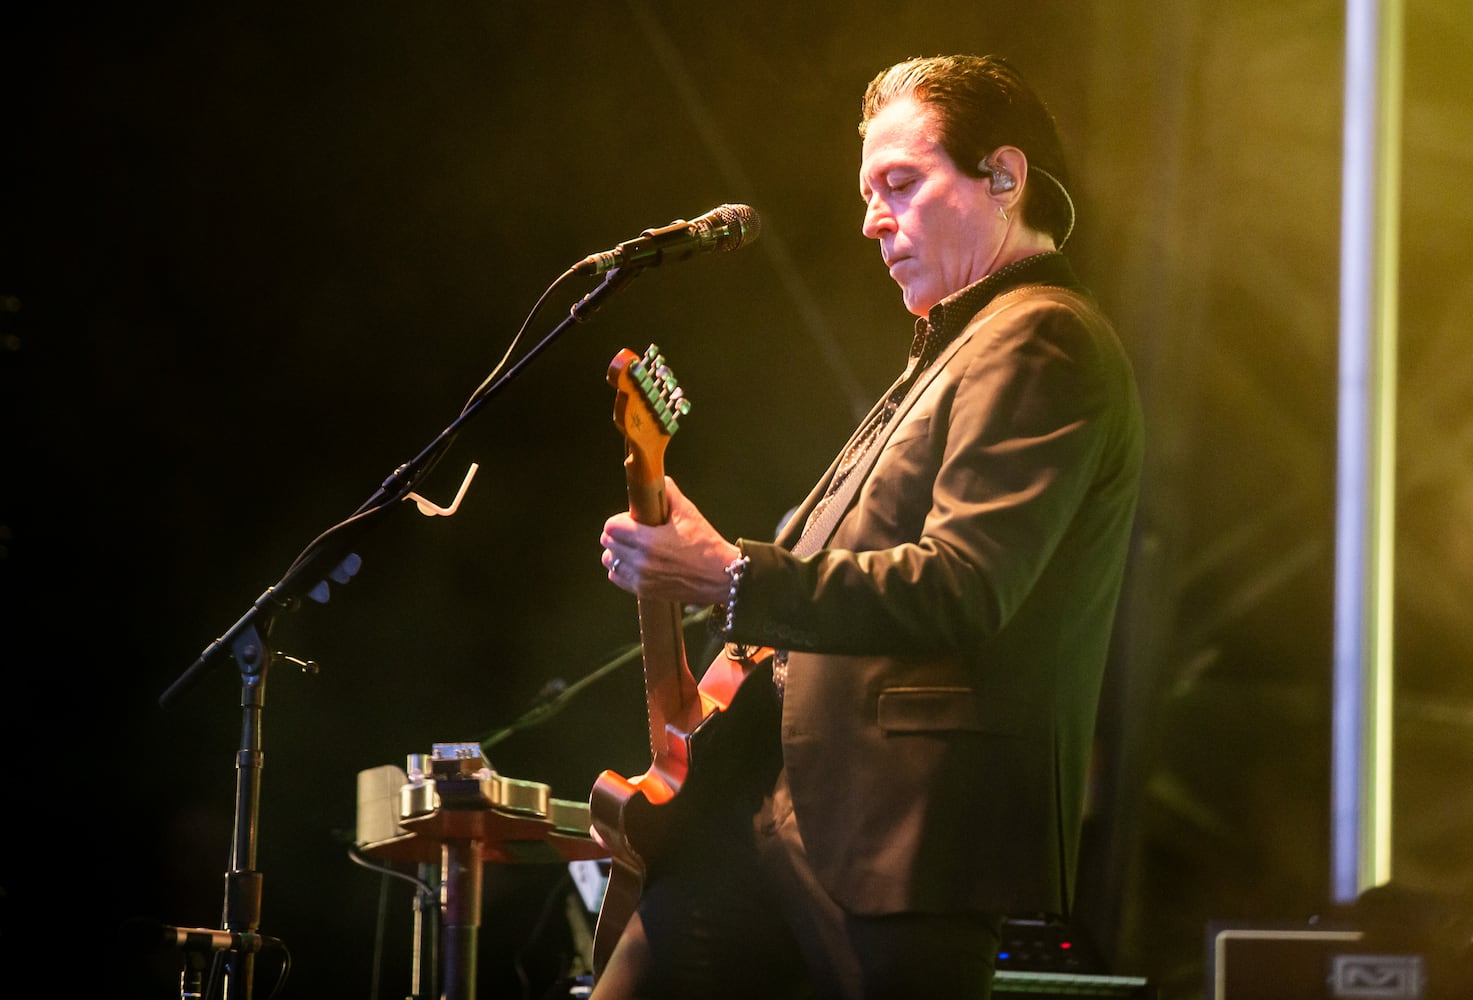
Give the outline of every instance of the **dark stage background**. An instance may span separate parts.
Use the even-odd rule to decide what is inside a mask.
[[[479,3],[148,4],[98,11],[25,4],[0,18],[4,97],[0,218],[0,642],[10,783],[0,844],[0,990],[34,980],[52,995],[177,996],[177,956],[128,948],[120,929],[134,916],[182,926],[219,926],[232,823],[241,677],[225,658],[165,708],[158,699],[322,531],[348,515],[453,421],[555,277],[586,254],[729,201],[756,206],[765,230],[752,248],[653,270],[543,352],[464,428],[422,492],[448,502],[470,462],[481,466],[458,515],[428,520],[406,503],[357,546],[363,569],[327,603],[280,618],[272,645],[321,667],[310,677],[279,661],[268,675],[259,851],[263,930],[292,948],[287,996],[402,996],[408,992],[410,892],[351,862],[357,774],[447,741],[475,741],[516,720],[552,681],[577,682],[637,640],[634,601],[603,581],[597,532],[625,498],[605,368],[619,348],[661,344],[695,405],[666,458],[685,490],[731,535],[764,536],[802,495],[903,360],[910,320],[859,227],[857,99],[873,72],[904,56],[966,50],[1008,53],[1051,99],[1073,155],[1080,223],[1070,254],[1117,320],[1145,394],[1151,448],[1138,534],[1104,709],[1078,931],[1107,971],[1151,976],[1167,999],[1201,995],[1204,929],[1212,919],[1305,921],[1326,911],[1343,8],[1335,2],[751,3],[747,5]],[[1456,934],[1473,877],[1473,365],[1469,359],[1473,23],[1462,0],[1408,4],[1405,73],[1397,603],[1396,887]],[[603,767],[634,775],[647,766],[640,673],[616,669],[554,717],[493,746],[496,769],[580,800]],[[483,997],[542,997],[568,971],[572,945],[561,865],[487,870],[480,984]],[[595,282],[560,287],[515,348],[522,357]],[[268,996],[274,961],[262,957],[257,995]]]

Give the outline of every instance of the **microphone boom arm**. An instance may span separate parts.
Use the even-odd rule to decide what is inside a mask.
[[[227,650],[238,665],[241,681],[241,741],[236,757],[235,814],[221,932],[208,942],[223,953],[227,995],[250,1000],[254,989],[255,959],[261,942],[277,943],[258,934],[263,875],[255,868],[262,765],[262,730],[265,682],[275,654],[269,638],[277,613],[296,609],[302,597],[327,604],[329,581],[346,584],[362,563],[353,548],[366,531],[407,496],[445,454],[462,425],[573,324],[587,322],[612,294],[627,286],[643,269],[609,268],[600,285],[581,299],[558,325],[499,377],[474,394],[458,416],[415,458],[396,469],[355,513],[322,533],[302,551],[278,583],[268,588],[225,633],[211,643],[185,672],[158,698],[165,708]],[[193,957],[180,982],[186,990],[202,977],[200,965]],[[569,268],[554,283],[553,288],[576,272]]]

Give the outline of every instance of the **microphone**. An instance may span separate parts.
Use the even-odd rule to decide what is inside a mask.
[[[617,268],[639,268],[656,266],[665,262],[683,260],[700,253],[733,251],[754,242],[761,230],[760,218],[754,208],[741,204],[725,204],[692,221],[676,220],[664,227],[648,229],[635,238],[621,243],[610,250],[590,255],[574,266],[572,272],[582,275],[598,275]]]

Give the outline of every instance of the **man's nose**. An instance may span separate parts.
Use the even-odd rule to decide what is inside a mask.
[[[894,220],[883,200],[874,195],[867,204],[862,228],[862,232],[865,237],[878,240],[885,232],[894,232]]]

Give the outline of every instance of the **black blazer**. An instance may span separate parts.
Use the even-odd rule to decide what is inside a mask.
[[[817,876],[840,904],[855,914],[967,910],[997,913],[1067,913],[1071,904],[1095,712],[1132,527],[1142,458],[1141,413],[1131,367],[1114,331],[1086,294],[1053,286],[1027,284],[992,299],[931,366],[891,422],[877,458],[826,547],[804,559],[789,550],[833,472],[831,467],[774,543],[742,540],[751,562],[742,583],[729,639],[791,650],[782,713],[782,747],[797,820]]]

